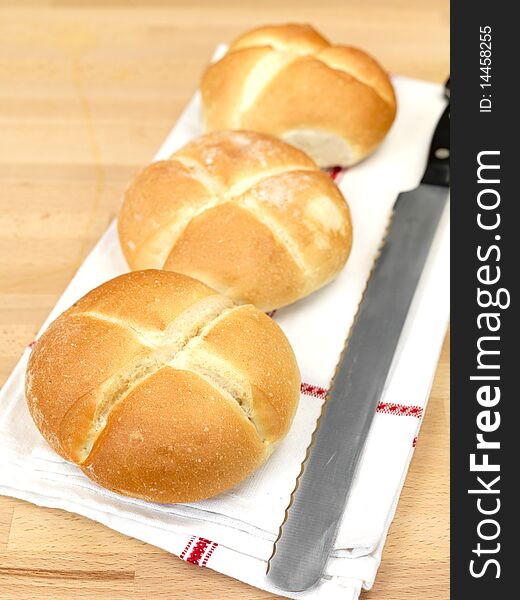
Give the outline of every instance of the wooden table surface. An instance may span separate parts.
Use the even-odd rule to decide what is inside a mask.
[[[390,71],[441,82],[449,71],[449,9],[447,0],[272,0],[90,1],[20,1],[0,1],[0,384],[5,379],[85,256],[115,214],[124,187],[135,172],[150,160],[196,87],[204,67],[216,44],[258,24],[296,20],[311,22],[334,40],[358,45],[372,52]],[[63,511],[43,509],[21,501],[0,497],[0,599],[140,599],[273,598],[268,594],[211,571],[190,565],[160,550]],[[449,351],[445,342],[424,423],[373,590],[362,595],[365,600],[448,599],[449,470]]]

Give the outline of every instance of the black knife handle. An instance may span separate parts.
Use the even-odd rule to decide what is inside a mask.
[[[450,104],[448,103],[439,121],[435,130],[430,148],[427,166],[424,174],[421,183],[443,186],[449,186],[450,180]]]

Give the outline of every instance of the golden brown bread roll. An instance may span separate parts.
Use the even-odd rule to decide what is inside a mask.
[[[220,493],[245,479],[266,460],[276,443],[288,432],[299,399],[299,372],[292,349],[276,322],[251,305],[238,305],[192,278],[166,271],[149,270],[122,275],[91,291],[51,324],[33,348],[26,374],[26,397],[31,414],[42,435],[61,456],[79,465],[90,478],[106,488],[131,496],[163,503],[196,501]]]
[[[392,85],[385,71],[376,61],[363,51],[353,47],[333,45],[308,25],[287,24],[261,27],[243,35],[236,40],[222,59],[208,67],[202,79],[201,88],[206,130],[235,129],[249,129],[277,136],[305,151],[321,167],[352,165],[368,155],[380,144],[393,122],[396,112],[396,99]]]
[[[241,303],[253,303],[265,312],[289,304],[323,286],[339,272],[348,258],[352,241],[352,232],[349,209],[340,191],[327,174],[322,172],[303,152],[271,136],[246,131],[223,131],[206,135],[191,142],[174,154],[170,160],[156,162],[143,170],[127,190],[119,218],[118,231],[123,252],[131,269],[163,268],[192,276]]]

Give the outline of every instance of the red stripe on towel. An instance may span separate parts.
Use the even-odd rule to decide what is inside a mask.
[[[381,402],[377,407],[376,412],[398,416],[421,418],[423,414],[423,408],[419,406],[414,406],[391,403],[385,403]],[[328,391],[324,388],[307,383],[302,382],[300,388],[301,393],[305,395],[312,396],[319,399],[325,399]]]
[[[200,566],[206,566],[207,563],[216,548],[217,548],[218,544],[214,542],[213,542],[205,556]]]
[[[327,392],[325,388],[302,382],[300,388],[301,393],[310,396],[320,399],[325,399]]]
[[[203,538],[197,538],[195,542],[192,547],[192,549],[190,553],[186,559],[187,562],[198,565],[207,548],[211,542]]]
[[[340,173],[341,173],[342,169],[340,166],[337,166],[332,168],[328,171],[330,176],[333,181],[335,181]]]
[[[218,544],[207,539],[194,536],[192,536],[183,550],[180,555],[180,558],[192,564],[199,566],[205,566],[218,545]]]
[[[196,538],[196,536],[192,536],[184,549],[181,553],[180,556],[180,558],[184,560],[187,552],[189,551],[193,543]]]
[[[397,416],[405,416],[410,417],[421,418],[423,413],[422,407],[417,406],[413,406],[391,403],[380,403],[375,411],[385,414],[389,414]]]
[[[337,166],[330,169],[326,169],[329,175],[334,182],[339,185],[343,179],[344,176],[348,169],[349,168],[344,168]]]
[[[187,562],[200,566],[205,566],[218,544],[204,538],[196,537],[192,537],[185,548],[180,557]],[[186,555],[189,550],[189,553],[186,557]]]

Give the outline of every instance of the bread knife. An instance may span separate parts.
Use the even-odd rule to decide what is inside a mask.
[[[413,190],[400,193],[394,205],[392,218],[370,278],[361,304],[336,370],[309,454],[298,482],[268,566],[267,580],[279,589],[293,592],[306,590],[319,581],[331,552],[352,484],[358,461],[384,388],[398,342],[440,219],[448,200],[450,171],[449,166],[450,139],[449,106],[448,102],[434,133],[425,172],[419,186]],[[449,98],[449,87],[447,83],[444,94]]]

